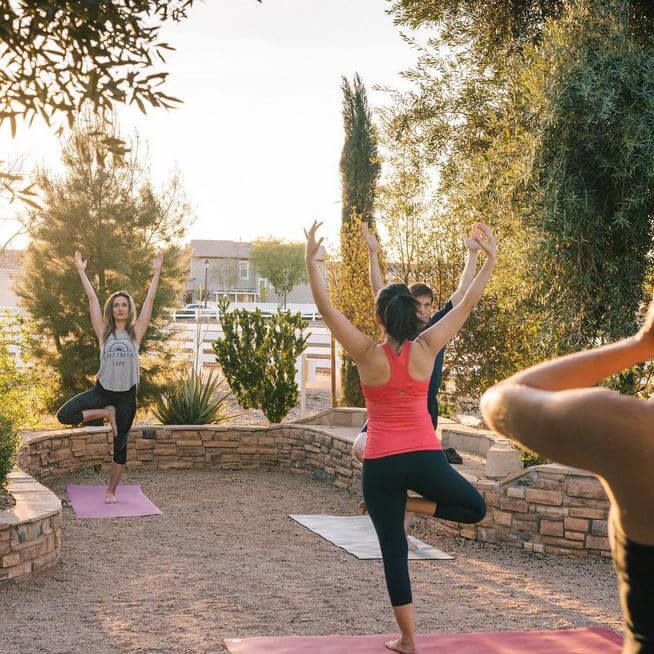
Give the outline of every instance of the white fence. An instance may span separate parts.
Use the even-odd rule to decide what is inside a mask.
[[[173,321],[178,322],[183,322],[187,321],[194,322],[200,321],[217,322],[219,318],[219,313],[215,305],[208,305],[205,309],[203,306],[196,309],[179,309],[173,312]],[[260,310],[264,317],[270,317],[279,310],[285,310],[279,304],[275,303],[247,302],[231,302],[228,307],[228,311],[232,311],[236,309],[245,309],[249,311]],[[313,322],[320,321],[321,317],[315,304],[299,303],[288,303],[286,309],[293,313],[301,313],[303,319]]]
[[[175,320],[171,325],[173,351],[177,360],[187,360],[200,372],[218,366],[212,346],[214,340],[223,338],[223,333],[215,311],[211,312],[211,316],[203,316],[198,321],[200,310],[194,310],[185,313],[179,312],[174,313]],[[331,380],[330,330],[323,324],[319,323],[320,317],[314,304],[288,304],[287,308],[293,312],[300,312],[310,323],[306,331],[308,335],[307,349],[296,362],[296,380],[301,390],[301,403],[305,401],[304,389],[318,389],[331,390]],[[266,315],[271,315],[278,310],[278,305],[273,303],[231,303],[229,309],[244,308],[251,310],[258,308]],[[340,377],[341,359],[338,345],[335,350],[336,364],[336,385],[340,388]],[[22,364],[19,345],[11,344],[8,349],[18,365]],[[15,314],[21,311],[16,307],[0,307],[0,313]]]
[[[217,363],[212,346],[214,340],[224,338],[220,323],[216,321],[204,322],[178,322],[171,326],[174,332],[172,339],[178,360],[184,359],[192,363],[199,372],[216,367]],[[296,362],[296,380],[300,386],[304,385],[309,388],[331,389],[331,381],[330,330],[325,326],[311,323],[305,332],[308,336],[307,348],[303,354]],[[337,388],[340,383],[340,354],[337,346],[335,355],[336,361]]]

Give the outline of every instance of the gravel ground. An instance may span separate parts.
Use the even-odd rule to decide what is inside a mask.
[[[64,509],[63,556],[58,568],[28,581],[0,588],[0,649],[4,654],[85,653],[224,652],[223,638],[296,633],[305,635],[386,633],[395,629],[379,561],[359,561],[288,519],[287,513],[355,514],[359,497],[307,474],[284,470],[232,472],[199,470],[191,471],[133,471],[125,474],[125,483],[140,483],[147,495],[161,508],[164,516],[110,520],[77,520],[69,506]],[[580,560],[540,555],[438,534],[437,521],[420,519],[410,533],[457,556],[454,561],[410,562],[418,631],[453,631],[552,629],[602,625],[620,631],[621,621],[612,563],[605,559]],[[102,483],[105,478],[90,471],[52,483],[52,489],[63,498],[66,483]]]
[[[240,406],[232,394],[228,399],[229,409],[231,413],[240,414],[236,420],[240,424],[263,425],[271,424],[259,409],[245,410]],[[314,414],[331,407],[331,396],[330,391],[315,389],[307,389],[306,400],[306,415]],[[290,422],[302,418],[299,405],[290,410],[283,422]]]

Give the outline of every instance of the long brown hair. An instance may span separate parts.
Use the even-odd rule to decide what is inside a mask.
[[[103,342],[105,342],[111,333],[115,334],[116,326],[112,311],[114,300],[118,297],[126,297],[128,304],[128,317],[125,329],[131,338],[135,340],[135,334],[134,325],[136,321],[136,310],[134,302],[129,294],[124,291],[117,291],[110,296],[105,303],[103,311],[104,326],[103,335]]]

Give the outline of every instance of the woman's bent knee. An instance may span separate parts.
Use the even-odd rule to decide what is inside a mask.
[[[479,494],[476,500],[470,508],[470,518],[469,523],[475,523],[480,522],[486,516],[487,510],[487,506],[485,501],[483,497]]]
[[[82,422],[82,415],[80,411],[72,411],[68,409],[64,406],[59,409],[56,415],[58,421],[63,424],[69,425],[74,424],[78,424]]]

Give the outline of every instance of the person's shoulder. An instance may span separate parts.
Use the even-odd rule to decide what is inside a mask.
[[[449,299],[444,306],[439,309],[431,316],[430,321],[430,325],[434,324],[444,317],[453,307],[451,299]]]

